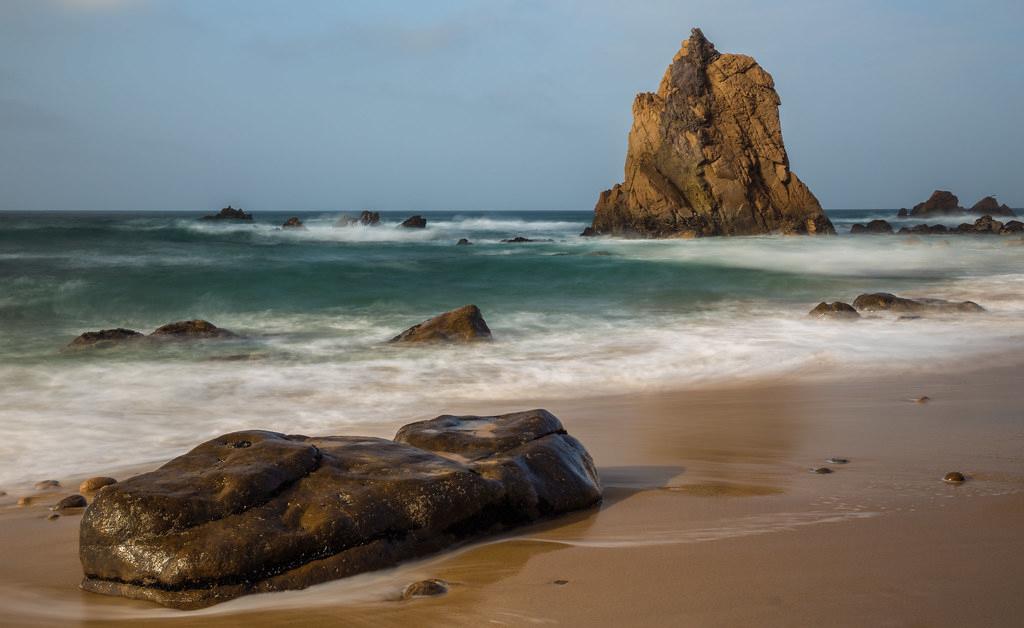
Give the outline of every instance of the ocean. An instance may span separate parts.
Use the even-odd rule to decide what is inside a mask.
[[[847,369],[950,369],[1019,343],[1024,337],[1024,247],[1019,236],[848,236],[849,225],[881,216],[898,225],[894,210],[829,211],[840,236],[812,238],[776,236],[653,241],[579,237],[592,212],[425,212],[427,229],[402,229],[396,225],[413,212],[382,212],[381,226],[334,228],[339,212],[256,212],[254,223],[202,222],[196,212],[0,212],[0,490],[40,480],[166,459],[222,432],[253,428],[308,434],[358,432],[361,426],[430,417],[456,404],[488,414],[490,399],[521,399],[525,409],[538,400],[662,390],[789,374],[813,377],[838,364]],[[870,291],[977,301],[990,311],[985,315],[900,321],[888,316],[865,318],[853,324],[808,319],[805,313],[820,301],[845,300]],[[234,340],[68,352],[61,348],[83,331],[125,326],[147,333],[163,323],[199,317],[243,335]],[[480,306],[496,341],[472,346],[399,347],[385,342],[404,329],[435,314],[469,303]],[[308,228],[300,231],[278,228],[291,214],[300,216]],[[549,241],[516,245],[499,241],[517,236]],[[455,246],[465,236],[473,246]]]

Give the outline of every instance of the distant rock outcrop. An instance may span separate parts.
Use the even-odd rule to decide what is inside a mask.
[[[899,297],[890,293],[870,293],[860,295],[853,301],[853,307],[860,311],[890,311],[900,313],[906,312],[913,313],[975,313],[986,311],[983,307],[972,301],[954,302],[938,299],[912,299]]]
[[[237,220],[252,221],[252,215],[239,208],[234,208],[230,206],[223,208],[216,214],[203,216],[200,220]]]
[[[408,218],[400,224],[401,227],[410,228],[425,228],[427,224],[427,220],[419,215],[415,215]]]
[[[656,93],[641,93],[635,99],[623,182],[600,194],[591,231],[585,235],[610,234],[639,237],[683,237],[777,233],[811,234],[834,233],[834,229],[814,195],[789,168],[789,160],[782,139],[778,110],[780,102],[771,76],[750,56],[719,53],[698,28],[693,30],[665,74]]]
[[[837,301],[832,303],[821,302],[807,314],[813,318],[820,318],[841,319],[854,320],[860,318],[859,313],[850,305],[844,302]]]
[[[180,321],[163,325],[152,332],[149,336],[159,338],[199,339],[212,338],[227,338],[237,336],[233,332],[216,326],[206,320],[196,319],[194,320]]]
[[[95,348],[106,348],[121,344],[130,341],[138,340],[144,338],[143,334],[134,330],[122,328],[116,328],[83,333],[70,342],[67,348],[72,349]]]
[[[379,225],[380,221],[380,216],[379,212],[374,212],[367,210],[363,210],[360,214],[358,218],[353,217],[349,215],[343,215],[335,222],[335,227],[344,227],[356,225],[373,226]]]
[[[939,215],[946,215],[964,213],[965,210],[960,206],[958,197],[949,191],[939,190],[935,190],[927,200],[914,206],[909,213],[910,216],[917,217],[927,217]]]
[[[489,328],[483,318],[480,309],[475,305],[468,305],[442,314],[411,327],[392,339],[393,343],[456,342],[469,342],[483,340],[491,340],[492,336]]]
[[[1011,208],[1004,204],[999,204],[996,198],[992,196],[986,196],[973,205],[968,211],[971,213],[995,216],[1008,216],[1012,217],[1016,215]]]
[[[299,217],[295,217],[291,217],[283,223],[282,228],[289,229],[304,229],[306,228]]]
[[[851,226],[850,234],[889,234],[893,233],[892,225],[884,220],[877,219],[869,221],[867,224],[855,224]]]

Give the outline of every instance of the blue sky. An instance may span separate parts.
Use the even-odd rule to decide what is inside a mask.
[[[781,95],[784,136],[794,169],[828,208],[900,207],[922,200],[935,188],[952,189],[966,205],[989,193],[1016,207],[1024,206],[1024,2],[904,1],[642,1],[570,0],[385,2],[214,0],[0,0],[0,209],[210,209],[231,203],[253,209],[591,209],[600,191],[621,180],[633,94],[655,89],[667,65],[692,26],[699,26],[720,51],[750,53],[772,74]]]

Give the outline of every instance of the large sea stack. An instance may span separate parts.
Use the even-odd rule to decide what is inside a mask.
[[[665,74],[656,93],[638,93],[633,105],[634,122],[629,136],[624,182],[601,194],[595,208],[594,222],[587,235],[610,234],[639,237],[682,237],[776,233],[817,234],[836,232],[813,194],[791,170],[782,138],[778,109],[780,102],[771,76],[750,56],[719,53],[698,28],[693,30]]]

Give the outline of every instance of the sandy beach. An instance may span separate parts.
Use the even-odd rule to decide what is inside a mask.
[[[568,401],[495,402],[485,409],[493,413],[541,404],[555,413],[595,456],[606,492],[603,506],[388,570],[290,592],[251,596],[192,613],[78,591],[77,514],[47,521],[48,506],[69,491],[37,494],[29,507],[16,507],[17,493],[3,496],[0,520],[0,624],[9,625],[293,625],[405,626],[410,625],[672,625],[1009,626],[1024,610],[1018,587],[1023,578],[1024,448],[1019,391],[1024,354],[1015,353],[959,365],[851,378],[843,372],[697,390]],[[403,586],[421,578],[442,578],[453,585],[446,597],[398,601]],[[825,476],[809,472],[832,456],[850,459]],[[942,483],[944,473],[959,470],[970,478],[962,486]],[[66,487],[80,478],[59,478]]]

